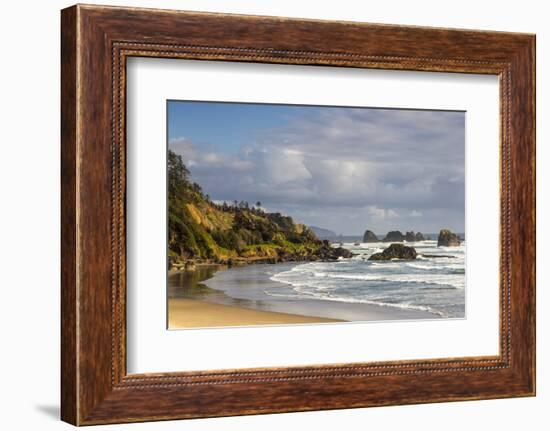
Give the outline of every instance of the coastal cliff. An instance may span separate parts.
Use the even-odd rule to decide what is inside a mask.
[[[291,217],[276,213],[269,213],[262,210],[260,201],[252,205],[245,201],[221,202],[213,202],[197,183],[191,182],[189,172],[180,156],[168,150],[168,269],[192,268],[195,263],[211,263],[232,264],[258,262],[270,262],[328,260],[335,260],[341,257],[351,257],[352,253],[342,248],[331,247],[328,241],[320,241],[311,229],[302,224],[296,223]]]

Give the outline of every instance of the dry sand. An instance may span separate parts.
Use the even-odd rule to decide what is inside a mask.
[[[168,302],[169,312],[169,329],[176,329],[206,327],[243,326],[274,324],[321,323],[336,322],[342,321],[341,320],[274,312],[264,311],[202,301],[198,300],[177,298],[169,298]]]

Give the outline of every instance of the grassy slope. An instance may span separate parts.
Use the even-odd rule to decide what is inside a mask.
[[[277,213],[266,213],[255,207],[251,207],[245,202],[235,205],[219,205],[211,202],[198,185],[189,181],[189,174],[180,157],[170,152],[169,157],[169,265],[177,267],[189,261],[204,261],[219,262],[267,260],[273,261],[290,260],[309,260],[323,245],[307,227],[301,224],[297,224],[290,218]]]

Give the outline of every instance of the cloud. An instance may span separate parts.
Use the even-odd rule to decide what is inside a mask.
[[[372,218],[376,219],[385,220],[398,218],[399,216],[394,210],[390,209],[386,209],[375,206],[368,206],[367,209],[368,213]]]
[[[177,138],[169,141],[170,148],[181,155],[190,168],[192,176],[214,199],[260,201],[268,208],[285,212],[302,222],[313,224],[344,233],[359,233],[371,225],[371,230],[393,228],[435,231],[444,225],[463,232],[464,224],[464,113],[454,112],[365,109],[335,109],[305,108],[298,111],[283,125],[261,131],[242,144],[240,151],[235,154],[224,153],[204,145],[198,145],[189,138]]]

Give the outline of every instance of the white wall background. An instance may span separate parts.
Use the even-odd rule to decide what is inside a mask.
[[[54,430],[71,428],[58,420],[59,378],[59,127],[59,10],[72,3],[65,1],[49,1],[3,2],[0,24],[2,47],[2,62],[0,68],[0,195],[2,204],[0,208],[0,315],[2,339],[0,361],[1,428],[10,430],[27,429]],[[537,33],[538,199],[538,397],[531,398],[272,415],[98,427],[94,429],[180,430],[335,429],[358,430],[362,429],[463,430],[487,427],[504,431],[525,428],[536,430],[547,429],[550,419],[550,369],[549,317],[550,299],[544,288],[550,283],[550,272],[543,266],[550,258],[544,244],[550,243],[550,228],[542,221],[550,219],[550,194],[544,191],[550,180],[550,171],[541,168],[550,163],[550,151],[546,145],[550,128],[545,120],[550,117],[550,66],[549,62],[550,40],[549,14],[543,1],[479,1],[463,0],[459,2],[415,1],[362,2],[350,0],[331,2],[284,0],[247,1],[243,0],[134,0],[113,2],[104,0],[100,3],[136,6],[388,23],[527,32]]]

